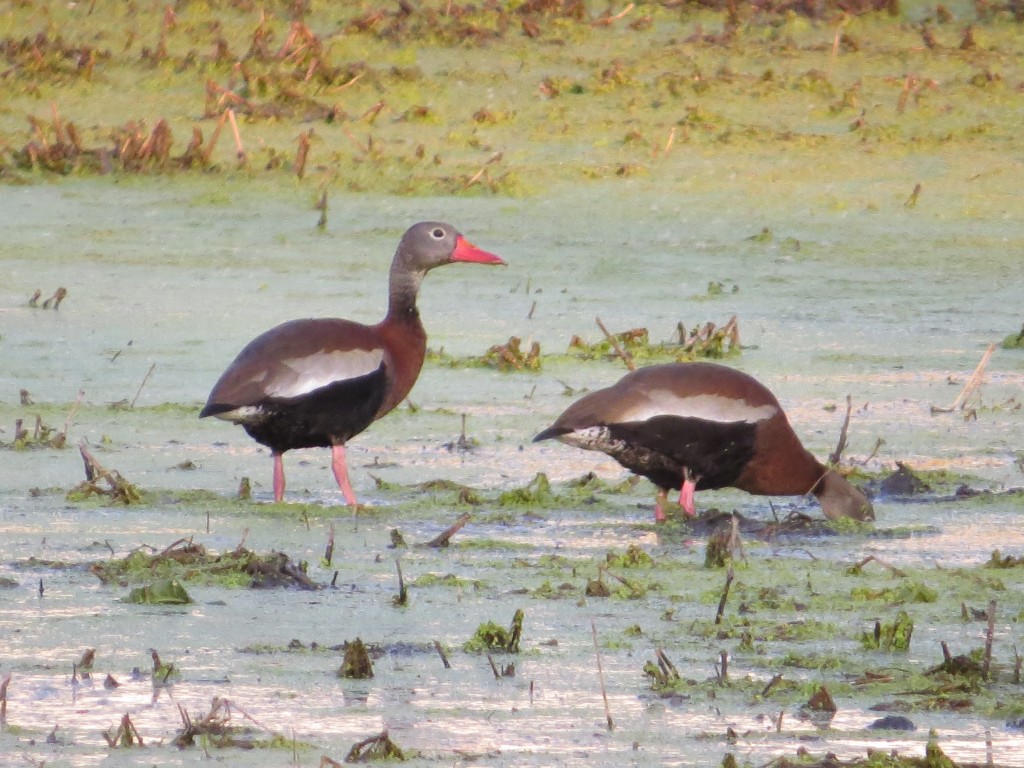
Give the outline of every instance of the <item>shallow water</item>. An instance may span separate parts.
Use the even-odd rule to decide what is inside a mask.
[[[788,649],[764,641],[751,652],[691,629],[713,617],[724,574],[702,569],[704,543],[653,528],[651,486],[601,496],[593,507],[511,512],[485,504],[448,550],[411,549],[400,555],[405,578],[451,574],[480,585],[413,587],[407,609],[391,605],[398,586],[388,532],[398,526],[410,541],[426,541],[464,510],[377,488],[372,477],[406,485],[444,477],[495,494],[545,472],[557,483],[592,470],[613,481],[623,472],[604,457],[528,441],[571,401],[563,390],[601,387],[622,375],[622,364],[554,362],[537,375],[428,366],[405,405],[351,443],[355,492],[374,508],[355,516],[339,506],[323,450],[288,454],[289,498],[329,509],[308,521],[268,504],[270,460],[239,428],[195,417],[211,385],[245,341],[278,321],[301,316],[340,315],[373,323],[383,311],[387,263],[406,225],[423,217],[450,220],[478,245],[506,257],[508,269],[451,266],[428,276],[420,303],[433,348],[469,356],[516,335],[560,353],[574,333],[596,341],[595,315],[614,331],[646,325],[655,339],[672,337],[676,323],[721,322],[738,313],[744,352],[731,363],[759,377],[777,393],[808,448],[822,457],[835,446],[847,393],[855,403],[846,457],[875,472],[904,460],[915,467],[971,473],[986,488],[1018,487],[1024,354],[996,350],[971,419],[928,409],[951,404],[987,346],[1020,327],[1024,221],[995,205],[974,216],[947,217],[940,208],[835,210],[809,204],[821,190],[798,188],[790,197],[704,198],[684,183],[671,190],[641,181],[561,190],[530,200],[333,198],[329,229],[320,234],[308,196],[259,188],[256,183],[140,181],[4,187],[0,201],[0,347],[3,357],[0,441],[10,441],[16,417],[60,427],[82,389],[68,443],[88,439],[100,461],[145,489],[165,490],[168,501],[124,510],[72,504],[63,495],[83,477],[77,450],[0,451],[0,573],[17,581],[0,602],[0,677],[13,672],[0,764],[107,765],[192,764],[200,753],[166,746],[180,725],[177,704],[199,717],[221,695],[268,730],[298,741],[298,764],[317,765],[321,753],[342,760],[350,745],[387,727],[397,743],[431,762],[492,765],[719,765],[726,751],[757,764],[801,747],[853,758],[869,747],[919,754],[931,727],[954,759],[985,761],[987,737],[1000,764],[1024,764],[1024,735],[1004,727],[1005,718],[943,712],[911,712],[918,731],[892,737],[862,729],[879,716],[865,699],[846,695],[829,729],[798,719],[795,706],[724,689],[715,697],[696,684],[688,698],[658,699],[640,669],[663,646],[684,677],[707,681],[721,650],[730,650],[733,679],[768,681]],[[878,528],[901,534],[747,542],[750,561],[737,575],[750,589],[788,569],[791,584],[850,591],[843,568],[869,554],[935,575],[1024,550],[1020,497],[1002,496],[984,504],[877,502]],[[196,604],[170,610],[120,603],[127,587],[102,587],[86,568],[90,562],[191,536],[212,550],[280,550],[309,563],[313,579],[338,586],[312,593],[188,586]],[[960,584],[937,605],[913,605],[918,627],[911,655],[891,662],[922,671],[938,662],[940,639],[962,654],[983,644],[984,624],[960,622],[959,605],[999,600],[996,661],[1006,680],[1024,609],[1023,579],[1007,570],[1003,590]],[[581,589],[606,551],[636,543],[656,558],[665,586],[640,600],[582,598]],[[483,620],[507,623],[518,606],[527,612],[524,646],[513,677],[495,680],[485,659],[458,650]],[[854,616],[818,606],[812,619],[836,625],[839,637],[801,642],[801,653],[860,654],[855,636],[891,608],[866,606]],[[372,682],[335,678],[341,653],[307,649],[358,638],[385,648]],[[698,495],[698,503],[771,520],[768,500],[723,491]],[[150,748],[110,751],[100,734],[128,711]],[[148,669],[150,647],[182,669],[181,679],[164,689],[130,677],[133,667]],[[227,765],[279,765],[293,760],[291,750],[210,750]],[[590,624],[598,633],[615,731],[606,731]],[[71,666],[87,646],[97,648],[96,681],[72,685]],[[24,306],[35,288],[47,296],[60,285],[70,292],[58,313]],[[786,678],[841,686],[842,671],[786,669]],[[187,488],[214,491],[223,504],[177,502],[171,493]],[[459,435],[461,413],[479,448],[462,454],[443,446]],[[573,584],[572,597],[546,600],[530,594],[545,582]],[[333,567],[318,565],[332,523],[338,533]],[[253,478],[255,504],[232,501],[241,477]],[[818,514],[815,505],[781,498],[775,508]],[[739,286],[738,292],[707,299],[709,281]],[[453,668],[445,671],[431,644],[437,638],[449,649]],[[31,557],[74,564],[60,571],[28,561]],[[765,225],[776,235],[768,242],[746,239]],[[124,685],[110,692],[100,684],[108,671]],[[108,404],[137,397],[135,410],[113,410]],[[808,614],[785,612],[779,620],[809,621]],[[23,387],[37,405],[17,404]],[[283,650],[295,638],[308,650]]]

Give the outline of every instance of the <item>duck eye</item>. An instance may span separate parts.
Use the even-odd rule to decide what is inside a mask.
[[[441,228],[435,228],[430,233],[433,238],[437,240],[441,240],[445,235],[445,231]]]

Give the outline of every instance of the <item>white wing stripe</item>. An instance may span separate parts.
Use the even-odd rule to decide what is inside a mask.
[[[287,372],[278,372],[274,379],[265,382],[265,390],[268,396],[286,398],[291,398],[306,394],[334,383],[352,379],[369,374],[377,370],[383,360],[384,352],[380,349],[372,350],[355,350],[324,352],[304,357],[283,360],[282,365]]]
[[[753,406],[744,401],[718,395],[708,394],[686,397],[680,397],[668,390],[660,389],[646,393],[646,400],[621,415],[621,421],[643,421],[661,415],[696,418],[714,422],[725,423],[745,422],[754,423],[769,419],[777,413],[778,408],[771,404]]]

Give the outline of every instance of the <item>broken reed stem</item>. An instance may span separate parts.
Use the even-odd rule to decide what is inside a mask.
[[[493,659],[490,653],[486,655],[488,661],[494,675],[495,679],[500,679],[501,676]]]
[[[441,644],[438,640],[434,640],[433,643],[434,647],[441,659],[445,669],[450,669],[451,665],[443,648]]]
[[[295,170],[297,178],[301,179],[303,178],[310,148],[311,140],[313,133],[312,128],[307,131],[303,132],[299,135],[297,152],[295,162]]]
[[[1024,656],[1020,655],[1015,644],[1013,645],[1014,659],[1014,664],[1013,683],[1019,685],[1021,680],[1021,673],[1022,665],[1024,665]]]
[[[607,729],[610,731],[614,730],[614,724],[609,705],[604,678],[602,660],[596,630],[596,626],[592,619],[591,625],[593,641],[595,649],[599,679],[600,687],[604,705]]]
[[[429,542],[427,542],[425,546],[438,548],[448,546],[450,538],[461,529],[472,517],[470,513],[465,513],[458,518],[454,524]]]
[[[843,451],[846,446],[852,407],[852,397],[848,394],[846,397],[846,411],[837,445],[834,451],[829,455],[828,460],[829,465],[834,466],[838,466],[840,462]]]
[[[499,151],[494,153],[472,177],[465,183],[463,189],[467,189],[478,181],[484,174],[488,166],[496,162],[501,160],[503,156],[503,152]]]
[[[988,606],[988,620],[982,670],[982,675],[985,680],[989,680],[994,635],[997,601],[995,600],[990,600]]]
[[[727,681],[728,677],[728,652],[723,649],[720,653],[720,666],[719,683],[724,686]]]
[[[630,354],[622,348],[617,339],[607,330],[600,317],[596,317],[595,319],[598,326],[605,335],[615,350],[618,356],[622,359],[628,370],[632,371],[636,370],[636,366]]]
[[[918,182],[913,189],[910,195],[904,204],[904,207],[909,208],[915,208],[923,186]]]
[[[85,389],[80,389],[75,401],[72,405],[67,416],[61,433],[66,437],[75,416],[85,396]]]
[[[321,211],[317,224],[317,229],[322,232],[326,229],[328,221],[328,194],[326,190],[324,190],[318,203],[314,208]]]
[[[149,379],[156,366],[155,361],[150,367],[139,386],[137,391],[129,406],[129,410],[132,410],[142,391]]]
[[[837,60],[842,36],[842,31],[848,22],[850,17],[845,16],[839,23],[836,28],[832,45],[826,77],[830,80]]]
[[[663,155],[667,156],[669,153],[675,141],[676,132],[676,128],[674,125],[671,129],[663,151]]]
[[[332,521],[330,526],[327,544],[324,557],[324,561],[327,566],[331,566],[335,541],[335,527]]]
[[[718,607],[715,619],[715,625],[719,625],[722,620],[727,600],[734,574],[732,566],[728,569],[725,583]]]
[[[227,111],[223,111],[219,117],[212,133],[208,147],[202,154],[203,164],[207,165],[209,162],[224,125],[227,119]]]
[[[408,602],[408,593],[405,584],[399,560],[395,560],[399,586],[399,593],[395,601],[396,605],[405,606]]]
[[[865,565],[870,562],[875,562],[895,575],[899,577],[906,577],[907,573],[874,555],[870,555],[855,563],[851,570],[859,570]]]
[[[243,145],[233,109],[229,108],[226,111],[236,145],[237,158],[240,164],[244,164],[246,160],[246,153]]]
[[[769,693],[783,678],[783,674],[775,674],[768,683],[762,691],[760,695],[762,698],[766,697]]]
[[[636,4],[631,1],[623,10],[616,14],[604,17],[592,22],[592,26],[607,26],[627,15],[635,8]]]
[[[14,672],[10,672],[0,685],[0,725],[6,725],[7,695],[8,687]]]
[[[994,351],[996,345],[994,343],[989,345],[975,370],[954,402],[949,408],[942,408],[932,405],[931,408],[931,413],[949,413],[959,409],[963,409],[967,399],[982,382],[985,369],[990,358]]]
[[[662,648],[658,647],[655,652],[659,666],[666,675],[675,679],[679,679],[679,675],[677,669],[665,653]]]

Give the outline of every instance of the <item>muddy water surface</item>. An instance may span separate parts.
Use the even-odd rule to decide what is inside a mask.
[[[704,568],[704,540],[652,524],[652,488],[644,482],[623,493],[597,491],[587,503],[502,507],[497,496],[545,471],[556,486],[590,471],[616,483],[624,473],[603,457],[528,441],[572,400],[565,391],[603,386],[622,375],[621,363],[553,360],[537,375],[428,365],[406,405],[351,443],[355,491],[372,506],[356,515],[339,506],[323,450],[288,454],[290,507],[269,504],[269,456],[237,427],[195,418],[213,381],[247,339],[277,322],[300,316],[340,315],[373,323],[383,311],[387,265],[401,231],[419,218],[449,219],[477,244],[507,258],[506,270],[453,265],[428,276],[420,302],[433,349],[474,356],[514,335],[561,354],[573,334],[597,341],[596,315],[615,331],[645,325],[655,339],[669,339],[677,325],[739,318],[744,352],[732,362],[776,390],[807,446],[822,458],[834,447],[848,393],[854,404],[847,458],[877,473],[899,462],[972,475],[971,485],[997,491],[1020,484],[1023,356],[997,349],[973,406],[977,419],[928,410],[952,403],[986,347],[1021,326],[1024,223],[995,197],[964,209],[902,207],[903,188],[796,187],[785,200],[726,181],[704,196],[696,180],[681,180],[671,194],[640,181],[555,192],[532,200],[334,198],[327,231],[318,233],[309,196],[268,191],[253,184],[89,183],[5,188],[0,199],[0,351],[0,441],[11,441],[15,418],[60,427],[81,390],[68,441],[89,440],[99,460],[153,494],[149,503],[128,509],[67,502],[64,494],[83,478],[76,449],[0,450],[0,574],[13,581],[0,595],[0,677],[12,673],[0,764],[187,765],[201,759],[199,749],[179,752],[167,744],[180,727],[179,705],[199,718],[217,695],[233,701],[234,722],[280,744],[251,751],[208,748],[231,765],[317,765],[322,753],[340,761],[353,743],[386,728],[399,745],[431,763],[496,765],[719,765],[727,751],[756,765],[799,748],[861,757],[869,746],[920,755],[930,727],[954,759],[985,761],[987,739],[999,764],[1024,765],[1024,736],[1005,723],[1022,715],[1019,688],[1010,683],[1024,600],[1016,571],[980,571],[993,550],[1022,554],[1021,497],[918,503],[879,499],[877,533],[747,543],[723,635],[711,628],[725,573]],[[218,551],[244,545],[308,561],[319,592],[255,591],[189,584],[195,603],[179,609],[120,603],[129,587],[99,585],[88,564],[146,545],[161,549],[183,536]],[[918,730],[904,735],[865,730],[880,714],[869,707],[901,696],[866,697],[851,683],[864,669],[920,673],[941,661],[940,640],[957,655],[984,645],[984,623],[961,621],[960,603],[980,608],[997,599],[995,704],[959,712],[952,706],[910,711]],[[937,601],[907,604],[917,626],[909,655],[863,654],[858,637],[899,608],[892,602],[849,603],[857,587],[884,588],[906,582],[883,568],[850,577],[845,568],[872,553],[938,591]],[[496,680],[485,657],[459,650],[484,620],[507,624],[517,607],[527,612],[522,653],[495,659],[515,663],[515,675]],[[654,557],[654,567],[617,573],[649,586],[641,597],[586,598],[582,589],[611,549],[621,554],[632,543]],[[697,502],[766,521],[794,509],[818,515],[811,502],[704,493]],[[371,681],[338,680],[339,644],[358,637],[380,649]],[[692,685],[669,698],[653,694],[641,668],[661,646]],[[389,531],[397,526],[411,543],[429,540],[465,510],[475,515],[449,549],[390,549]],[[475,487],[486,501],[472,510],[411,486],[440,477]],[[799,718],[798,707],[821,682],[830,685],[840,710],[828,727]],[[110,750],[100,734],[129,712],[148,748]],[[172,686],[155,686],[146,674],[151,647],[182,671]],[[94,680],[73,684],[72,663],[89,647],[97,650]],[[606,729],[591,626],[597,631],[614,731]],[[59,312],[27,308],[29,295],[69,290]],[[397,557],[411,586],[409,606],[395,607]],[[713,683],[720,651],[731,653],[729,687]],[[476,450],[452,451],[464,413]],[[753,644],[741,643],[744,600],[752,614]],[[337,532],[333,564],[320,563],[330,526]],[[253,479],[254,501],[234,500],[241,477]],[[795,688],[759,695],[777,672]],[[432,641],[447,647],[453,668],[444,670]],[[781,639],[783,626],[801,627],[800,637]],[[106,672],[123,685],[103,688]],[[35,405],[18,404],[24,387]]]

